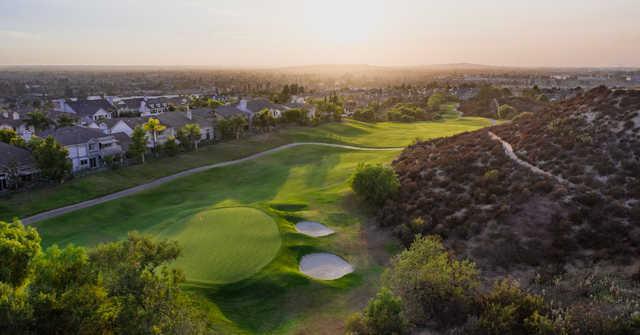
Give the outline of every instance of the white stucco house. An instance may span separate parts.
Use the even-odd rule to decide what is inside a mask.
[[[94,100],[73,100],[65,101],[62,107],[62,112],[75,114],[76,118],[78,118],[83,125],[88,125],[92,122],[98,121],[104,119],[111,119],[115,110],[114,106],[104,99],[96,99]]]
[[[99,168],[103,166],[105,157],[110,156],[116,156],[120,155],[124,152],[117,139],[112,135],[104,134],[101,130],[97,129],[75,126],[55,129],[49,129],[38,134],[39,137],[46,137],[51,136],[68,150],[68,157],[72,163],[72,170],[74,173],[86,170]]]

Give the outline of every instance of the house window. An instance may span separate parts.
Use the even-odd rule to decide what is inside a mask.
[[[80,160],[80,165],[82,166],[86,166],[88,162],[86,159],[82,159],[84,160]]]
[[[95,150],[95,144],[89,144],[88,148],[90,149],[88,150]]]

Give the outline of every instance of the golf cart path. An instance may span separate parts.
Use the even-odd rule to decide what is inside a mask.
[[[405,149],[401,147],[377,148],[360,147],[349,145],[336,144],[317,142],[301,142],[287,144],[254,154],[240,159],[222,162],[186,170],[181,172],[156,179],[148,183],[143,184],[93,199],[62,207],[42,212],[32,216],[21,219],[22,223],[26,225],[32,224],[44,220],[49,219],[75,211],[118,199],[154,188],[177,179],[213,169],[234,165],[248,161],[254,160],[280,151],[295,147],[308,145],[329,147],[363,151],[392,151]]]

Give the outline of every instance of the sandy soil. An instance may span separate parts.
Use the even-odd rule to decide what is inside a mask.
[[[301,233],[309,236],[316,237],[322,237],[330,235],[334,233],[334,231],[326,226],[322,224],[315,222],[307,221],[303,221],[296,224],[296,230]]]
[[[327,253],[314,253],[302,257],[299,268],[301,272],[315,279],[326,280],[333,280],[338,279],[354,271],[353,266],[345,261],[345,260],[335,255]]]

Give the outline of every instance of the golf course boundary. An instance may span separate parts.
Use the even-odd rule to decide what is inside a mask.
[[[203,166],[186,170],[167,176],[156,179],[150,182],[92,199],[46,211],[27,217],[21,219],[23,224],[28,225],[56,217],[82,209],[91,207],[114,200],[128,196],[157,187],[177,179],[195,174],[213,169],[230,166],[257,159],[268,155],[288,149],[301,146],[320,146],[345,149],[349,150],[370,151],[394,151],[403,150],[405,147],[366,147],[318,142],[299,142],[287,144],[267,150],[242,158]]]

